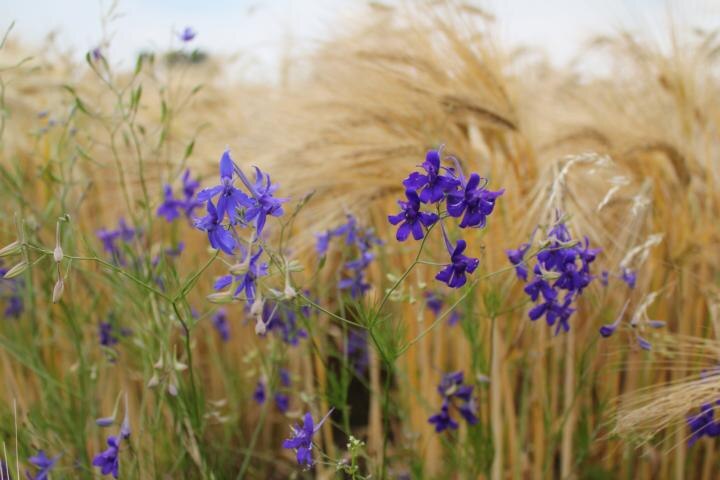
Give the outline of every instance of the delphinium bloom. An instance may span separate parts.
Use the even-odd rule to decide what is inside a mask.
[[[224,252],[231,255],[236,247],[236,240],[228,229],[226,229],[222,223],[222,217],[219,216],[216,208],[212,201],[208,200],[206,205],[207,215],[203,217],[195,219],[194,223],[196,228],[207,232],[209,241],[211,246]]]
[[[691,446],[704,436],[712,437],[716,437],[720,436],[720,422],[714,419],[714,414],[716,405],[720,405],[720,399],[714,403],[716,404],[708,403],[701,405],[699,414],[687,416],[687,423],[689,427],[691,435],[688,441],[688,446]]]
[[[461,184],[458,180],[449,175],[442,175],[442,169],[449,170],[441,166],[441,161],[442,149],[428,151],[424,162],[420,166],[425,170],[425,174],[414,172],[410,174],[408,178],[403,181],[403,185],[410,191],[418,192],[418,199],[424,203],[436,203],[442,200],[445,194],[452,192]]]
[[[253,398],[257,403],[262,404],[266,401],[266,388],[265,383],[261,378],[257,383],[255,389],[253,393]]]
[[[439,216],[434,213],[430,213],[421,211],[421,204],[418,195],[415,191],[409,190],[406,193],[407,201],[398,200],[398,203],[401,208],[401,212],[395,215],[388,216],[388,220],[392,225],[396,225],[400,224],[396,235],[396,239],[401,242],[406,240],[411,232],[415,240],[421,240],[425,234],[425,230],[433,225],[439,220]]]
[[[6,304],[3,313],[4,317],[9,318],[17,318],[22,314],[24,307],[22,299],[20,295],[20,290],[21,280],[18,278],[4,279],[3,276],[7,273],[7,269],[0,267],[0,299],[6,300]]]
[[[338,289],[347,290],[353,298],[358,298],[365,294],[370,288],[365,278],[366,272],[375,257],[372,251],[373,246],[383,244],[371,228],[360,228],[355,217],[348,214],[346,223],[321,234],[316,234],[317,240],[316,250],[321,255],[326,255],[331,239],[345,237],[345,243],[353,253],[357,252],[358,256],[343,265],[342,279],[338,282]]]
[[[526,254],[530,247],[530,243],[523,243],[519,248],[514,250],[510,249],[506,250],[506,252],[508,259],[515,268],[516,273],[519,279],[527,281],[528,273],[528,269],[527,265],[524,260]]]
[[[436,291],[428,291],[424,294],[426,301],[426,305],[429,310],[437,317],[441,315],[444,302],[442,296]],[[456,325],[460,319],[460,315],[457,311],[452,311],[449,316],[447,321],[450,326]]]
[[[622,271],[621,278],[631,289],[635,288],[637,277],[637,273],[625,267]]]
[[[187,26],[181,32],[180,31],[179,38],[182,42],[187,43],[191,41],[196,37],[197,33],[192,27],[188,26]]]
[[[450,216],[455,217],[464,216],[459,224],[460,228],[475,227],[481,228],[485,226],[487,217],[494,210],[496,199],[504,193],[504,189],[494,192],[485,189],[484,185],[480,186],[481,177],[474,172],[460,191],[448,193],[447,200],[447,209]]]
[[[129,438],[131,434],[129,424],[127,408],[127,396],[126,399],[126,413],[118,435],[108,437],[107,442],[108,448],[94,457],[92,464],[101,470],[102,475],[112,474],[114,478],[118,479],[119,471],[119,456],[121,441]]]
[[[109,322],[101,322],[98,329],[99,337],[99,344],[106,347],[110,347],[118,343],[119,341],[114,331],[113,325]]]
[[[235,171],[235,166],[228,150],[226,150],[221,157],[219,168],[220,174],[220,184],[216,186],[200,191],[197,196],[197,201],[210,203],[214,197],[218,196],[216,212],[217,222],[222,223],[227,213],[231,224],[237,220],[234,218],[235,212],[243,207],[250,207],[252,203],[247,195],[233,185],[233,179]]]
[[[34,456],[27,459],[33,465],[39,469],[35,475],[28,471],[26,474],[28,480],[46,480],[49,478],[49,474],[57,462],[59,456],[52,458],[48,458],[44,452],[41,450]]]
[[[303,426],[295,425],[292,429],[292,436],[284,441],[282,447],[288,449],[292,449],[296,451],[296,457],[297,461],[300,466],[311,467],[314,463],[312,454],[313,442],[313,436],[322,426],[334,409],[331,409],[316,426],[310,413],[305,413]]]
[[[367,334],[366,330],[362,330],[357,328],[353,328],[348,331],[346,346],[345,348],[346,356],[351,367],[358,377],[362,377],[367,373],[369,365],[369,356]]]
[[[263,173],[259,168],[255,167],[256,175],[256,179],[253,185],[239,168],[235,167],[237,173],[251,194],[250,199],[250,205],[245,212],[244,219],[245,222],[254,222],[258,235],[262,233],[267,217],[272,216],[278,217],[283,215],[284,211],[282,205],[287,199],[274,197],[274,192],[278,189],[278,184],[272,184],[269,174]]]
[[[137,234],[136,230],[128,226],[124,219],[125,218],[120,218],[117,229],[113,230],[101,229],[96,232],[97,237],[101,240],[104,250],[111,255],[114,260],[123,265],[124,263],[121,252],[116,242],[120,240],[126,243],[130,242]]]
[[[446,246],[450,256],[451,263],[438,273],[435,278],[440,281],[447,284],[451,288],[458,288],[463,286],[467,280],[466,275],[471,274],[476,270],[479,264],[479,259],[467,257],[463,253],[467,246],[465,240],[459,239],[455,247],[453,247],[443,229],[443,234]]]
[[[263,307],[262,317],[268,331],[276,332],[286,344],[293,346],[297,346],[301,338],[307,338],[307,331],[299,326],[297,315],[291,306],[281,301],[266,301]],[[301,311],[301,314],[306,314]]]
[[[281,413],[285,413],[289,408],[290,398],[287,394],[282,391],[275,391],[274,398],[276,407]],[[286,369],[282,368],[279,371],[280,389],[283,390],[288,388],[291,386],[291,382],[290,373]]]
[[[534,321],[544,316],[548,325],[555,327],[555,333],[570,330],[569,319],[574,311],[573,302],[591,282],[594,278],[589,269],[601,249],[591,249],[587,238],[581,243],[573,240],[564,222],[558,221],[549,231],[543,248],[537,255],[537,262],[532,270],[534,276],[523,289],[533,302],[539,302],[529,312],[530,319]],[[509,251],[508,257],[516,268],[523,262],[523,258],[527,249],[524,244],[516,251]]]
[[[218,333],[223,342],[227,342],[230,337],[230,331],[226,312],[224,309],[220,309],[212,316],[212,322],[215,329]]]
[[[430,417],[428,421],[435,426],[436,432],[441,432],[447,429],[458,429],[459,425],[452,416],[452,412],[455,410],[467,421],[469,425],[474,425],[478,422],[477,413],[477,406],[473,394],[473,386],[464,384],[462,370],[444,375],[438,387],[438,391],[443,399],[440,412]]]
[[[228,274],[217,279],[214,285],[214,290],[221,290],[229,286],[234,283],[236,287],[234,295],[239,296],[242,292],[250,305],[255,299],[257,284],[257,279],[268,274],[268,267],[267,263],[261,262],[259,260],[263,252],[263,248],[258,248],[257,252],[251,256],[246,254],[245,272],[239,275]]]
[[[199,186],[199,182],[191,178],[189,169],[186,169],[182,178],[183,186],[182,190],[183,198],[175,198],[171,187],[168,183],[164,187],[164,198],[163,203],[157,208],[156,215],[165,218],[169,223],[180,217],[181,211],[190,220],[195,209],[203,205],[200,200],[195,198],[196,191]]]
[[[503,194],[505,190],[493,191],[485,189],[487,182],[480,186],[481,178],[477,173],[472,173],[466,182],[458,161],[452,157],[456,164],[455,168],[442,167],[442,149],[428,151],[425,162],[421,166],[426,173],[413,172],[404,182],[406,201],[398,200],[402,212],[388,216],[388,221],[393,225],[399,225],[396,237],[398,241],[405,241],[412,232],[414,240],[422,240],[427,232],[434,224],[452,218],[463,217],[459,224],[460,228],[474,227],[481,228],[486,225],[488,216],[494,209],[497,198]],[[467,243],[461,238],[454,247],[450,244],[443,227],[445,242],[452,261],[435,278],[453,288],[459,288],[467,282],[466,274],[474,272],[480,261],[462,255]],[[423,204],[434,205],[437,213],[423,211]],[[441,212],[444,202],[447,213]]]

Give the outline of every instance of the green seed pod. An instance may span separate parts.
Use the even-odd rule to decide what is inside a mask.
[[[22,249],[22,244],[16,240],[10,244],[0,249],[0,258],[15,255],[21,253]]]
[[[22,274],[28,269],[29,265],[24,261],[14,266],[9,270],[6,273],[3,278],[6,279],[11,279],[16,277]]]

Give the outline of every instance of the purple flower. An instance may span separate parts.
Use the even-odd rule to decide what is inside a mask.
[[[225,309],[219,309],[212,318],[212,322],[214,327],[218,333],[223,342],[227,342],[230,337],[230,331],[226,313]]]
[[[257,285],[257,279],[268,274],[268,265],[265,263],[259,263],[259,259],[264,250],[260,247],[256,253],[250,257],[247,267],[247,271],[243,274],[235,276],[231,275],[226,275],[217,279],[214,285],[214,290],[221,290],[229,286],[234,281],[237,285],[234,295],[239,296],[241,292],[245,292],[245,296],[249,305],[255,300],[255,296]]]
[[[199,229],[207,232],[209,241],[213,248],[219,249],[228,254],[232,254],[236,246],[236,241],[230,232],[221,224],[222,218],[218,216],[218,212],[211,200],[207,200],[207,216],[195,219],[195,227]]]
[[[454,191],[461,182],[449,176],[439,174],[441,170],[440,162],[441,150],[438,150],[431,150],[427,152],[426,159],[420,166],[426,171],[426,175],[416,172],[411,173],[409,177],[403,181],[403,185],[409,190],[418,192],[420,201],[424,203],[436,203],[442,200],[446,193]]]
[[[294,310],[282,302],[278,302],[266,301],[263,307],[263,320],[267,327],[267,331],[273,331],[280,336],[285,343],[293,346],[297,346],[301,338],[307,338],[307,331],[298,325],[297,316]]]
[[[556,326],[555,334],[559,333],[560,329],[567,331],[570,329],[568,321],[575,309],[570,307],[573,297],[569,292],[562,303],[558,302],[557,298],[538,304],[530,310],[529,315],[530,319],[534,321],[545,315],[547,326]]]
[[[289,371],[286,369],[283,368],[279,369],[279,374],[280,384],[285,387],[289,387],[291,384],[291,379]]]
[[[171,185],[164,185],[164,201],[157,209],[156,214],[161,217],[165,218],[168,222],[172,222],[180,216],[182,210],[186,217],[190,219],[195,209],[201,206],[202,202],[195,198],[195,192],[199,186],[199,181],[191,179],[189,169],[186,169],[182,178],[183,186],[182,190],[184,199],[176,199],[173,194]]]
[[[96,62],[104,59],[101,48],[99,46],[94,48],[90,51],[92,58]]]
[[[364,376],[367,372],[369,365],[369,357],[367,337],[367,331],[354,328],[348,331],[347,341],[345,349],[346,355],[350,365],[358,377]]]
[[[27,480],[47,480],[50,472],[53,468],[59,458],[59,455],[51,459],[45,455],[44,451],[40,450],[36,455],[29,458],[28,461],[40,470],[36,474],[34,477],[30,472],[26,472]]]
[[[0,459],[0,479],[5,480],[12,480],[12,477],[9,470],[8,464],[4,462],[4,461]]]
[[[92,464],[97,467],[100,468],[102,475],[112,474],[114,478],[118,479],[119,469],[119,456],[120,436],[110,436],[107,440],[108,448],[104,451],[94,457]]]
[[[304,423],[302,427],[295,425],[292,429],[292,436],[283,442],[283,448],[295,450],[298,464],[310,468],[313,464],[312,450],[313,446],[313,436],[321,427],[333,410],[332,408],[319,423],[315,426],[311,413],[306,413],[304,417]]]
[[[506,250],[506,252],[508,259],[515,268],[516,273],[519,278],[527,282],[528,268],[524,261],[524,257],[526,253],[530,247],[530,243],[523,243],[518,249],[514,250]]]
[[[720,436],[720,423],[714,420],[714,414],[715,406],[710,403],[706,403],[700,406],[700,413],[688,416],[686,421],[692,434],[688,440],[688,446],[691,446],[699,440],[702,436],[715,437]],[[720,405],[720,401],[716,401],[714,405]]]
[[[423,227],[428,228],[435,224],[439,218],[437,214],[424,212],[420,211],[420,200],[417,193],[411,190],[405,192],[408,201],[399,200],[398,203],[402,210],[399,214],[388,216],[388,220],[392,225],[396,225],[400,224],[396,236],[397,241],[405,241],[411,233],[416,241],[424,238],[424,232]]]
[[[191,41],[196,37],[197,33],[195,30],[193,30],[190,26],[186,26],[181,32],[180,31],[179,38],[182,42],[187,43]]]
[[[626,268],[624,268],[621,275],[621,279],[630,287],[628,288],[634,289],[636,284],[637,276],[636,272],[633,271]]]
[[[451,414],[451,409],[456,410],[470,425],[474,425],[478,422],[477,413],[477,406],[472,394],[474,386],[463,384],[463,371],[449,373],[444,375],[438,387],[438,393],[442,396],[443,400],[440,412],[432,416],[428,419],[429,423],[434,424],[436,432],[441,432],[447,429],[453,430],[458,428],[459,424],[454,420]]]
[[[248,196],[233,186],[233,175],[235,170],[235,166],[230,154],[229,150],[225,150],[220,160],[219,170],[220,172],[220,185],[219,185],[200,191],[197,196],[197,200],[201,202],[210,202],[214,197],[219,196],[217,203],[217,220],[220,224],[227,213],[229,219],[232,224],[235,221],[233,217],[236,211],[242,207],[250,207],[252,204]]]
[[[118,343],[119,341],[115,335],[113,325],[109,322],[101,322],[99,326],[99,341],[101,345],[106,347],[110,347]]]
[[[256,179],[253,185],[242,171],[236,165],[235,170],[243,183],[251,193],[249,204],[244,216],[245,222],[250,222],[254,220],[258,236],[261,234],[265,224],[267,216],[273,216],[278,217],[283,215],[284,211],[281,204],[288,200],[283,198],[275,198],[273,194],[278,188],[277,184],[273,185],[269,175],[262,172],[258,167],[254,167],[256,174]]]
[[[462,255],[466,248],[466,243],[463,239],[458,240],[457,244],[453,249],[446,235],[445,240],[448,251],[451,256],[451,263],[438,273],[435,278],[440,281],[445,283],[451,288],[459,288],[466,284],[466,274],[472,274],[477,268],[480,260]]]
[[[21,280],[17,278],[11,279],[4,279],[3,277],[7,272],[8,270],[4,268],[0,268],[0,298],[7,298],[7,303],[3,313],[6,318],[17,318],[22,314],[24,307],[20,293]]]
[[[158,208],[156,212],[157,216],[165,218],[169,223],[181,216],[177,209],[182,206],[180,201],[175,199],[170,185],[166,184],[164,187],[164,201]]]
[[[256,387],[253,394],[253,399],[259,404],[263,404],[266,399],[266,391],[265,384],[262,380],[258,380]]]
[[[122,257],[121,252],[116,243],[118,239],[126,243],[131,241],[137,233],[135,229],[130,228],[122,217],[121,217],[118,223],[118,228],[115,230],[108,230],[104,228],[97,231],[96,234],[103,244],[103,249],[111,255],[113,259],[120,263],[124,263]]]
[[[494,192],[487,190],[483,187],[479,187],[480,177],[477,173],[472,173],[463,191],[448,193],[447,202],[447,209],[449,214],[453,217],[459,217],[464,214],[463,218],[459,226],[462,228],[471,227],[484,227],[486,223],[486,217],[491,214],[494,208],[496,199],[504,193],[504,189]]]
[[[276,407],[281,413],[286,413],[289,408],[289,404],[290,400],[288,395],[279,392],[274,394],[274,399]]]

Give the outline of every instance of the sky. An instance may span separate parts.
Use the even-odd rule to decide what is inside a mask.
[[[49,32],[55,32],[57,45],[64,51],[71,51],[80,58],[105,37],[111,37],[110,59],[129,65],[140,50],[163,50],[179,43],[176,34],[186,26],[191,26],[199,33],[193,45],[206,50],[226,54],[237,53],[250,75],[265,75],[276,70],[280,53],[289,47],[294,54],[308,51],[328,36],[339,23],[338,19],[356,14],[360,0],[119,0],[115,10],[119,15],[104,26],[101,20],[112,4],[106,0],[1,0],[0,5],[0,26],[4,31],[14,19],[14,37],[32,45],[40,45]],[[667,29],[669,14],[675,19],[693,26],[720,27],[720,0],[489,0],[475,3],[496,15],[499,40],[504,44],[527,44],[544,49],[552,63],[561,66],[570,61],[584,41],[593,34],[608,33],[620,27],[643,31],[660,39]]]

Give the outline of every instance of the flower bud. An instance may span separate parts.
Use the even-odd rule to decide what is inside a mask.
[[[256,318],[255,333],[258,335],[263,335],[265,334],[267,329],[261,315],[257,315]]]
[[[20,242],[16,240],[10,244],[0,249],[0,258],[15,255],[20,253],[22,249],[22,246]]]
[[[287,282],[284,290],[284,294],[286,299],[290,300],[296,297],[297,293],[295,289],[288,283]]]
[[[174,397],[178,395],[178,389],[176,385],[172,382],[170,382],[167,387],[167,391],[170,395]]]
[[[216,304],[221,304],[232,303],[234,299],[234,296],[231,291],[226,291],[210,294],[206,297],[209,302]]]
[[[62,278],[58,278],[53,291],[52,299],[52,303],[58,303],[62,296],[64,291],[64,283]]]
[[[96,425],[100,426],[101,427],[107,427],[112,426],[115,420],[114,416],[110,416],[112,417],[105,417],[96,419]]]
[[[57,245],[53,252],[53,256],[54,260],[56,263],[60,263],[62,261],[63,257],[64,256],[63,251],[60,245]]]
[[[148,380],[147,386],[148,388],[152,388],[156,387],[159,383],[159,379],[157,375],[155,374],[153,374],[153,375],[149,381]]]
[[[11,279],[16,277],[22,274],[28,269],[29,265],[23,261],[16,265],[6,272],[3,278],[6,279]]]
[[[251,306],[250,311],[250,315],[256,317],[261,315],[262,314],[263,306],[263,302],[262,298],[258,295]]]

